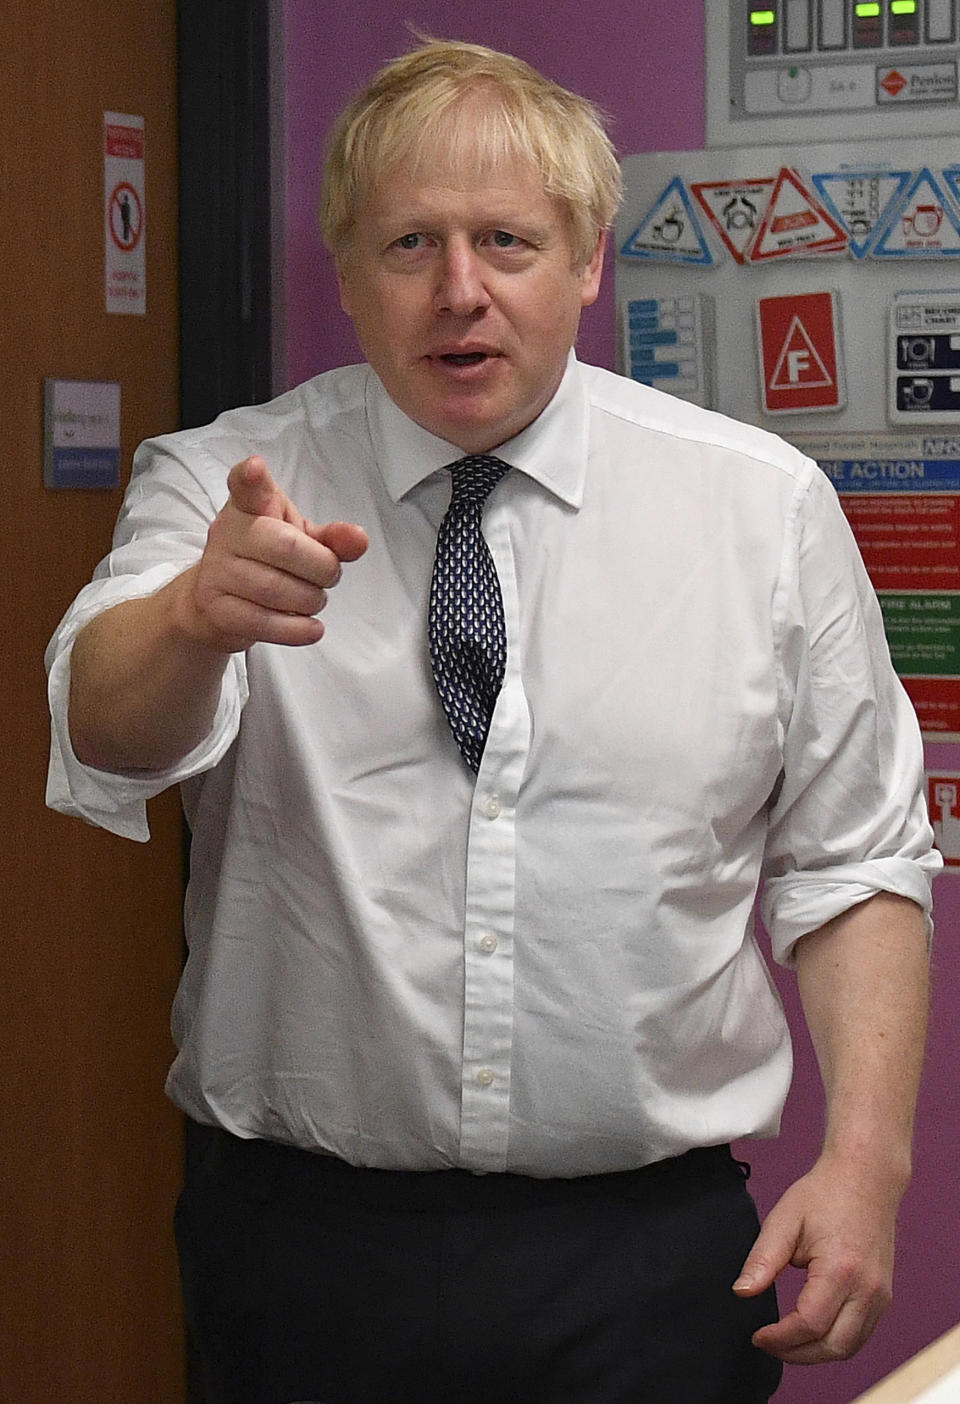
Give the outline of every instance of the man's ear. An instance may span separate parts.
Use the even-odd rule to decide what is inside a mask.
[[[349,275],[344,263],[343,255],[338,255],[335,264],[335,269],[339,294],[340,305],[345,314],[352,319],[352,312],[349,285]]]
[[[595,302],[599,292],[604,260],[607,235],[605,231],[601,231],[598,237],[597,242],[581,274],[581,304],[584,308]]]

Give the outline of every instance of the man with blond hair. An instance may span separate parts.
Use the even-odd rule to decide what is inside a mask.
[[[865,1341],[890,1296],[895,1211],[909,1175],[911,1126],[923,1039],[931,852],[917,724],[889,663],[876,603],[826,477],[782,441],[578,362],[573,351],[581,310],[595,299],[621,180],[596,110],[515,59],[475,46],[429,42],[386,67],[342,115],[330,143],[321,222],[367,363],[329,372],[271,402],[142,445],[109,558],[69,611],[49,649],[53,739],[50,803],[135,839],[146,839],[145,799],[179,783],[194,841],[185,913],[189,953],[172,1019],[178,1050],[167,1089],[191,1119],[193,1151],[176,1219],[186,1304],[208,1404],[640,1404],[748,1404],[771,1397],[784,1361],[840,1359]],[[795,966],[828,1097],[823,1153],[759,1226],[731,1140],[775,1134],[790,1075],[789,1034],[752,931],[759,884],[775,956]],[[778,1321],[772,1283],[790,1261],[808,1272],[797,1306]]]

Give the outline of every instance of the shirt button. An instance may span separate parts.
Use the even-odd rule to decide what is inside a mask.
[[[488,932],[481,936],[478,943],[481,950],[487,954],[491,954],[496,951],[499,943],[498,938],[494,933]]]
[[[476,1083],[482,1087],[488,1087],[495,1081],[495,1074],[491,1068],[481,1068],[476,1075]]]
[[[491,795],[485,801],[483,807],[483,812],[488,819],[493,820],[499,817],[502,811],[502,804],[499,798],[495,795]]]

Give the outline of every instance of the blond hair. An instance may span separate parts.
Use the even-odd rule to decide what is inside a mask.
[[[359,206],[378,182],[399,165],[414,176],[436,168],[438,151],[477,178],[490,172],[505,159],[525,159],[542,176],[545,192],[557,200],[569,219],[575,260],[581,266],[587,263],[601,234],[613,221],[622,193],[622,175],[601,115],[592,103],[552,82],[520,59],[474,44],[429,40],[417,49],[388,63],[341,113],[328,143],[320,211],[320,228],[328,248],[339,258],[348,246]]]

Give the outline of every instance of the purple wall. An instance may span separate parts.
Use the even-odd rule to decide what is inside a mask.
[[[561,83],[582,92],[615,118],[613,133],[619,153],[703,145],[703,30],[700,0],[646,0],[642,6],[614,0],[592,15],[569,0],[542,6],[521,0],[506,5],[488,0],[375,0],[356,0],[344,8],[308,0],[285,0],[286,157],[287,161],[286,240],[286,383],[294,384],[321,370],[359,358],[351,327],[340,310],[329,259],[313,227],[323,141],[333,116],[381,63],[412,46],[408,20],[420,30],[441,37],[483,43],[518,54]],[[582,358],[613,367],[614,354],[613,273],[609,263],[600,299],[584,316],[579,347]]]
[[[516,0],[510,5],[484,0],[421,0],[416,3],[362,0],[340,7],[309,0],[283,0],[287,185],[285,285],[286,383],[293,384],[323,369],[359,358],[350,324],[340,311],[330,262],[313,228],[322,143],[333,114],[382,62],[411,45],[406,21],[435,36],[481,42],[517,53],[561,83],[587,95],[614,117],[613,135],[621,154],[704,146],[703,0],[613,0],[591,13],[577,0],[556,0],[549,6]],[[933,1025],[928,1066],[919,1115],[916,1176],[903,1206],[896,1302],[872,1341],[854,1361],[810,1370],[788,1369],[777,1404],[845,1404],[960,1319],[958,1181],[960,1177],[960,1042],[955,1011],[960,1004],[960,972],[955,939],[960,913],[960,880],[938,880]],[[819,1078],[789,976],[776,972],[795,1032],[797,1071],[780,1139],[739,1148],[755,1164],[753,1186],[762,1210],[817,1156],[822,1116]],[[613,269],[609,262],[601,298],[584,317],[579,350],[584,359],[614,366]],[[930,768],[956,769],[960,757],[958,746],[929,747]]]

